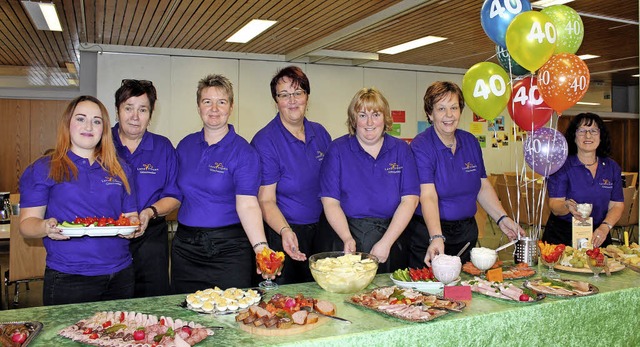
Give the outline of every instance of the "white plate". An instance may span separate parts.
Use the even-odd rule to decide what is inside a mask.
[[[409,282],[401,281],[394,279],[391,273],[390,277],[394,284],[401,287],[408,288],[413,288],[419,291],[434,294],[438,294],[442,292],[444,288],[444,284],[441,282],[422,282],[424,281]]]
[[[139,226],[117,226],[95,227],[70,227],[66,228],[59,225],[56,227],[61,230],[63,235],[71,237],[75,237],[90,236],[95,237],[108,236],[125,235],[129,235],[133,233]]]

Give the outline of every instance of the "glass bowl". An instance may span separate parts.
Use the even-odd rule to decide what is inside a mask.
[[[320,287],[327,291],[335,293],[355,293],[365,288],[371,283],[377,272],[379,260],[373,255],[368,253],[358,252],[347,254],[341,251],[325,252],[312,255],[309,259],[309,266],[313,277]]]

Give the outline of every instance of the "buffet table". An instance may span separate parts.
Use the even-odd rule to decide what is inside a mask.
[[[601,290],[597,295],[575,298],[558,298],[550,296],[538,303],[524,304],[503,301],[473,294],[473,299],[462,313],[452,313],[427,323],[411,323],[348,304],[344,302],[348,295],[327,293],[314,283],[281,286],[276,291],[290,296],[298,293],[331,301],[336,304],[338,315],[351,320],[352,324],[331,320],[313,330],[297,335],[272,337],[252,335],[239,329],[233,315],[219,316],[199,314],[177,306],[184,300],[185,294],[160,297],[0,311],[0,322],[17,321],[41,321],[44,325],[44,329],[31,345],[38,346],[79,346],[76,342],[57,336],[58,331],[99,311],[134,311],[195,321],[207,326],[225,326],[197,346],[358,346],[463,345],[468,346],[525,345],[529,346],[556,345],[568,346],[585,345],[640,345],[638,318],[640,314],[640,274],[626,269],[594,283]],[[392,284],[388,274],[377,276],[369,289]],[[590,275],[561,272],[563,278],[588,280]],[[471,278],[463,273],[463,279]]]

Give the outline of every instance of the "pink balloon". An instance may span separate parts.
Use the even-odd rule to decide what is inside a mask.
[[[548,122],[554,112],[544,101],[538,89],[536,78],[529,76],[515,83],[513,89],[507,108],[510,115],[514,122],[522,129],[528,131],[532,131],[538,129]]]
[[[562,53],[553,56],[538,70],[538,86],[541,94],[545,102],[559,114],[574,105],[583,98],[589,88],[590,78],[590,74],[587,65],[580,58],[573,54],[567,53]]]

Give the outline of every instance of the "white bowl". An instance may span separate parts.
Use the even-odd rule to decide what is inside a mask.
[[[472,249],[471,258],[472,263],[475,267],[481,270],[487,270],[491,268],[495,263],[498,257],[498,254],[494,252],[493,254],[489,253],[474,253]]]
[[[435,277],[441,282],[445,284],[449,284],[459,277],[461,270],[461,264],[457,264],[457,266],[446,266],[444,267],[438,266],[432,263],[432,270]]]
[[[441,282],[429,282],[421,281],[411,282],[401,281],[394,279],[391,273],[390,277],[394,284],[400,287],[409,288],[413,288],[419,291],[425,292],[433,294],[438,294],[442,292],[444,288],[444,284]]]

